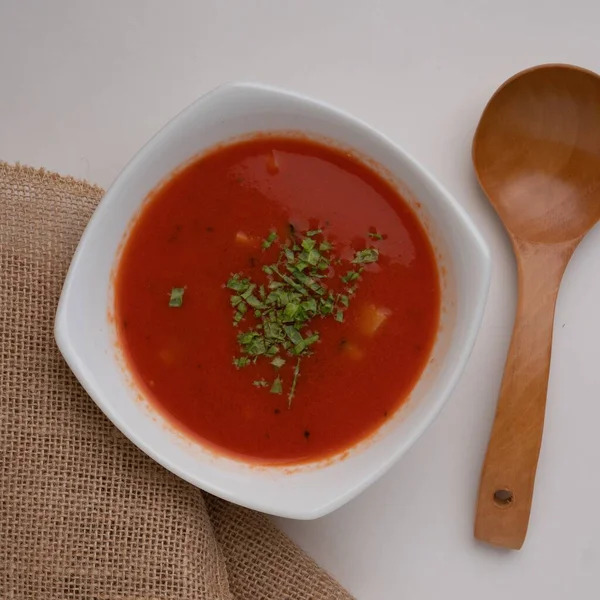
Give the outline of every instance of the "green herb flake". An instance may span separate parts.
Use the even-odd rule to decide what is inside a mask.
[[[320,337],[318,333],[316,333],[312,335],[306,338],[305,338],[304,342],[307,347],[318,341]]]
[[[170,297],[168,307],[181,307],[183,303],[183,296],[186,288],[172,288],[170,293]]]
[[[295,256],[294,251],[287,247],[285,248],[284,249],[284,253],[286,258],[288,262],[292,262],[295,260]]]
[[[284,329],[287,336],[292,344],[297,344],[301,343],[303,339],[300,333],[295,327],[291,326],[285,326]]]
[[[267,350],[264,338],[260,337],[256,337],[250,344],[249,343],[245,349],[248,355],[255,356],[265,354]]]
[[[264,332],[266,337],[275,340],[284,340],[285,336],[284,332],[281,326],[277,323],[270,321],[266,321],[263,323],[264,327]]]
[[[309,237],[313,237],[318,235],[322,233],[322,229],[316,229],[314,230],[310,230],[306,232],[306,236]]]
[[[303,339],[296,344],[295,344],[293,348],[292,349],[292,354],[296,356],[298,356],[304,352],[307,346],[306,345],[305,341]]]
[[[352,281],[354,281],[358,279],[360,275],[358,272],[354,271],[349,271],[341,278],[342,282],[346,284]]]
[[[271,387],[270,392],[274,394],[282,394],[283,391],[282,380],[279,376],[275,378]]]
[[[301,306],[305,312],[306,313],[311,313],[316,314],[318,310],[316,301],[314,298],[310,298],[302,302]]]
[[[255,332],[249,331],[251,332],[248,332],[242,333],[238,335],[238,342],[242,345],[244,346],[250,343],[257,337],[260,335]]]
[[[328,316],[333,312],[334,308],[334,302],[330,297],[325,299],[321,299],[319,308],[321,316]]]
[[[336,315],[335,316],[335,320],[338,322],[343,322],[344,320],[344,313],[341,311],[337,311]]]
[[[288,409],[290,408],[295,392],[300,371],[300,363],[302,359],[298,358],[294,371],[292,385],[289,392],[288,397]]]
[[[254,290],[256,289],[256,285],[254,284],[248,284],[247,288],[241,293],[241,297],[245,300],[246,300],[252,295]]]
[[[271,231],[266,239],[263,241],[262,246],[263,249],[267,249],[271,247],[274,242],[278,239],[277,233],[275,231]]]
[[[265,379],[259,379],[261,380],[257,380],[253,381],[253,385],[258,388],[267,387],[268,387],[269,384],[268,383]]]
[[[321,260],[321,254],[318,250],[314,248],[307,252],[306,261],[309,265],[314,266],[318,265]]]
[[[256,309],[266,308],[265,307],[265,305],[254,295],[250,295],[250,296],[246,298],[246,302],[252,307]]]
[[[237,358],[234,358],[233,361],[234,366],[238,369],[244,368],[245,367],[249,365],[251,361],[248,357],[241,357]]]
[[[279,369],[285,365],[286,361],[286,360],[278,356],[276,356],[271,362],[271,363],[275,369]]]
[[[226,284],[226,287],[235,291],[241,293],[246,291],[250,285],[250,280],[241,278],[239,274],[235,274],[230,278]]]
[[[352,261],[353,264],[365,264],[377,262],[379,257],[379,251],[374,248],[368,248],[356,252],[353,260]]]
[[[306,251],[308,252],[314,249],[316,245],[316,244],[315,240],[309,239],[304,239],[301,244],[302,248]]]
[[[265,356],[270,358],[271,357],[275,356],[279,351],[279,347],[277,344],[273,344],[269,346],[268,347],[266,353],[265,351]]]
[[[384,235],[376,231],[374,232],[369,232],[368,235],[371,239],[378,241],[382,240],[384,239]]]

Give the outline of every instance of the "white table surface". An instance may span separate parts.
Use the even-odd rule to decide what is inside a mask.
[[[450,598],[497,600],[536,599],[600,599],[600,435],[600,227],[590,232],[568,267],[558,301],[546,426],[529,534],[522,552],[498,551],[475,542],[471,533],[477,486],[514,317],[516,285],[514,259],[500,223],[475,184],[470,161],[470,143],[481,109],[496,87],[514,72],[541,62],[569,62],[600,71],[600,3],[596,0],[402,0],[301,0],[77,1],[1,0],[0,5],[0,159],[39,166],[107,186],[132,155],[160,126],[200,95],[227,79],[257,80],[292,88],[336,104],[381,129],[431,169],[472,216],[490,245],[495,267],[484,321],[473,356],[454,395],[440,417],[408,455],[370,489],[334,514],[313,522],[278,521],[281,527],[361,600],[431,599]]]

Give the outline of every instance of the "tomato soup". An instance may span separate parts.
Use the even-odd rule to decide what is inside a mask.
[[[151,403],[179,429],[219,453],[262,464],[291,464],[327,458],[352,446],[378,429],[405,401],[429,360],[439,322],[440,292],[437,266],[429,239],[411,208],[388,181],[351,154],[305,138],[264,134],[216,148],[175,173],[151,195],[133,224],[122,251],[115,277],[115,317],[120,347],[137,384]]]

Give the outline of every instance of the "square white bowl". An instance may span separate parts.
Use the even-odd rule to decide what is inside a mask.
[[[310,519],[325,515],[350,500],[389,469],[423,433],[448,399],[470,355],[483,314],[490,278],[490,259],[487,247],[468,216],[431,174],[394,143],[364,123],[328,105],[291,92],[253,83],[234,83],[217,88],[180,113],[139,151],[106,193],[84,233],[69,270],[58,306],[55,327],[57,345],[79,381],[108,418],[137,446],[169,470],[202,489],[243,506],[284,517]],[[287,468],[253,466],[217,455],[176,431],[141,395],[125,368],[116,343],[116,332],[111,317],[113,306],[113,272],[129,228],[149,193],[176,168],[215,145],[252,132],[297,131],[357,152],[394,182],[426,228],[436,252],[442,287],[441,322],[431,359],[408,400],[380,430],[341,458]]]

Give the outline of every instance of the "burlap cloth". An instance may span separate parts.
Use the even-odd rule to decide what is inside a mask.
[[[53,339],[53,320],[62,282],[83,229],[103,193],[100,188],[52,173],[0,164],[0,599],[37,600],[171,600],[350,599],[349,595],[263,516],[211,497],[169,473],[137,449],[112,426],[79,385],[60,356]]]

